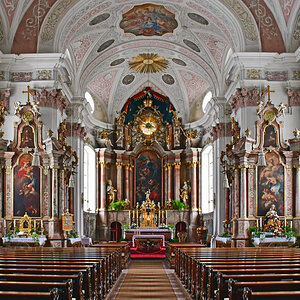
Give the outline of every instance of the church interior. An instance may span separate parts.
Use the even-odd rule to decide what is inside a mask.
[[[300,297],[300,63],[300,1],[294,0],[131,0],[1,0],[0,8],[0,299],[284,299]]]

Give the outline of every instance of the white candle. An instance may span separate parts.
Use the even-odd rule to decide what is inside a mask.
[[[167,223],[167,211],[166,209],[165,213],[166,225]]]
[[[160,215],[161,213],[159,209],[158,218],[158,226],[160,223]]]
[[[257,218],[256,223],[256,227],[258,228],[259,227],[259,223]]]
[[[286,216],[284,219],[284,226],[286,229]]]
[[[131,211],[129,209],[129,225],[131,225]]]
[[[260,218],[260,228],[262,228],[262,218]]]
[[[41,218],[41,228],[43,228],[43,220]]]
[[[34,229],[36,229],[36,220],[34,220]]]
[[[293,228],[292,225],[292,219],[290,222],[290,228],[292,229]]]
[[[14,230],[16,227],[16,220],[13,221],[14,226]]]

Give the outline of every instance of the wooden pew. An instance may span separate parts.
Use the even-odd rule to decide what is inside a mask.
[[[277,281],[243,282],[237,282],[233,279],[229,279],[228,286],[228,290],[229,300],[242,300],[243,298],[243,290],[245,287],[249,288],[252,292],[256,292],[289,291],[299,291],[300,283],[300,281],[286,281],[288,280],[282,281]]]
[[[58,290],[54,288],[51,291],[47,292],[29,292],[9,291],[0,291],[0,299],[3,300],[8,300],[6,299],[15,300],[33,300],[38,299],[36,300],[45,299],[57,300],[59,299]]]
[[[72,294],[73,290],[72,285],[72,280],[69,279],[64,282],[33,282],[11,281],[0,281],[0,291],[8,291],[31,292],[49,292],[53,289],[56,288],[58,292],[58,297],[62,299],[68,300],[72,300]]]
[[[265,292],[252,292],[251,289],[247,288],[244,288],[243,296],[243,300],[264,300],[268,299],[273,300],[280,300],[295,299],[299,299],[300,297],[300,291],[285,291]]]

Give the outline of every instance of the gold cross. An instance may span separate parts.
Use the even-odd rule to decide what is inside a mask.
[[[37,92],[34,90],[30,90],[30,86],[27,86],[27,91],[22,91],[22,93],[27,93],[28,95],[27,103],[28,102],[29,104],[30,100],[30,94],[34,94]]]
[[[268,85],[267,88],[267,90],[263,90],[263,92],[267,92],[268,94],[268,102],[266,103],[270,104],[271,103],[270,98],[270,94],[271,92],[275,92],[275,90],[270,90],[270,85]]]

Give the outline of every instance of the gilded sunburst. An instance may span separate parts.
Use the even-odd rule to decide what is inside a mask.
[[[156,73],[165,70],[168,66],[168,62],[165,58],[153,53],[143,53],[136,56],[138,57],[134,57],[128,62],[130,68],[140,73]]]

